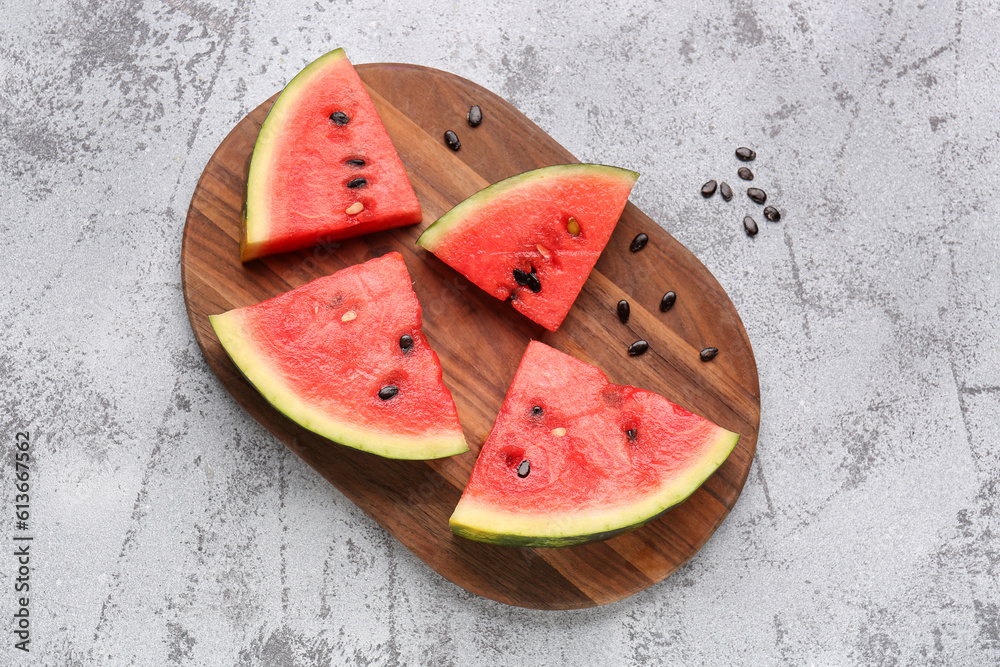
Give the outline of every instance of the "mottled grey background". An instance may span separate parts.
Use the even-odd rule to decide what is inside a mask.
[[[12,552],[12,448],[15,431],[29,429],[34,442],[31,660],[11,648],[13,557],[0,556],[0,665],[381,665],[900,664],[985,665],[1000,663],[1000,456],[994,435],[1000,428],[1000,212],[999,11],[990,2],[822,2],[595,0],[538,3],[537,9],[496,2],[265,2],[0,0],[0,277],[0,439],[3,443],[0,554]],[[571,614],[524,611],[475,597],[432,572],[242,412],[207,368],[190,331],[181,294],[179,256],[186,207],[207,159],[231,127],[313,58],[342,45],[355,63],[399,61],[446,69],[502,94],[581,159],[623,165],[643,173],[632,199],[712,269],[741,313],[758,358],[763,408],[757,459],[733,514],[692,562],[658,586],[611,606]],[[785,218],[770,224],[744,199],[702,201],[697,188],[710,177],[738,184],[733,149],[743,143],[759,150],[753,170]],[[756,213],[762,232],[748,239],[739,222],[746,212]]]

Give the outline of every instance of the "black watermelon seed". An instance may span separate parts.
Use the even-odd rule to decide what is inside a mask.
[[[754,179],[753,172],[749,168],[745,167],[740,167],[737,173],[740,178],[744,180],[750,181]]]
[[[517,284],[521,286],[527,286],[529,279],[529,274],[521,269],[515,268],[513,271],[513,276]]]
[[[647,245],[648,241],[648,236],[644,233],[639,233],[632,241],[629,248],[632,253],[637,252],[643,249]]]
[[[530,462],[525,458],[519,465],[517,469],[517,474],[519,478],[526,478],[530,473]]]
[[[758,226],[754,219],[748,215],[744,217],[743,222],[745,229],[746,233],[750,236],[755,236],[758,232]]]
[[[751,161],[755,159],[756,155],[755,151],[749,148],[745,147],[740,147],[736,149],[736,156],[739,160],[744,161]]]
[[[780,221],[781,215],[779,211],[775,208],[771,206],[766,206],[763,211],[765,218],[770,221],[775,222]]]
[[[345,125],[349,122],[350,118],[344,113],[340,111],[336,111],[331,114],[329,118],[333,123],[339,126]]]
[[[713,347],[709,347],[704,349],[700,352],[700,357],[701,361],[706,362],[711,360],[715,358],[718,353],[718,348]]]
[[[748,188],[747,193],[748,197],[753,201],[758,204],[763,204],[766,200],[767,196],[764,190],[757,188]]]
[[[648,351],[649,345],[647,341],[643,340],[638,340],[630,345],[628,349],[629,356],[638,356],[643,354]]]
[[[461,147],[461,143],[458,137],[455,132],[449,130],[444,133],[444,139],[449,148],[450,148],[454,151],[458,151]]]
[[[398,387],[394,385],[389,385],[384,387],[378,392],[378,396],[381,400],[385,401],[390,399],[397,395],[399,391]]]
[[[357,188],[361,187],[366,186],[368,182],[365,178],[355,178],[347,183],[347,188]]]
[[[627,300],[620,300],[617,305],[617,313],[618,317],[623,324],[627,323],[630,315],[630,308],[629,304]]]
[[[353,166],[362,167],[367,163],[362,159],[350,159],[346,161],[346,164]]]
[[[542,407],[537,405],[531,408],[531,412],[533,416],[538,417],[542,415],[544,411]]]
[[[470,109],[468,115],[468,121],[469,125],[473,127],[477,127],[482,121],[482,111],[478,105],[473,105]]]
[[[627,430],[626,434],[629,440],[633,441],[636,439],[637,435],[637,429],[631,429]]]
[[[400,348],[405,352],[410,350],[412,347],[414,342],[412,337],[408,334],[404,334],[400,337],[399,342]]]
[[[708,198],[712,196],[716,192],[717,182],[714,180],[710,180],[701,187],[701,193],[703,197]]]
[[[722,182],[719,186],[720,193],[724,200],[728,201],[732,199],[733,193],[731,188],[728,183]]]
[[[662,296],[660,303],[660,311],[665,312],[671,309],[674,305],[676,301],[676,293],[672,291],[669,291]]]
[[[542,287],[539,279],[536,273],[533,270],[531,274],[527,274],[527,286],[531,292],[535,293],[539,293]]]

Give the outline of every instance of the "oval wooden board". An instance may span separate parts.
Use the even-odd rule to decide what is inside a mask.
[[[471,592],[508,604],[541,609],[583,608],[619,600],[659,582],[692,557],[718,527],[738,498],[752,463],[759,426],[759,386],[752,349],[736,310],[715,278],[692,254],[633,205],[629,203],[603,255],[561,328],[552,334],[520,315],[508,304],[487,295],[414,243],[420,232],[451,207],[488,184],[536,167],[578,161],[510,104],[478,85],[439,70],[401,64],[370,64],[357,67],[400,154],[423,208],[423,223],[348,241],[240,264],[238,246],[240,215],[249,155],[273,97],[244,118],[221,143],[198,182],[188,213],[182,248],[183,289],[191,324],[204,356],[225,387],[250,414],[435,571]],[[741,435],[735,451],[714,475],[685,502],[643,528],[604,542],[561,549],[505,548],[453,537],[447,525],[529,339],[538,339],[603,369],[612,381],[655,391]],[[448,459],[424,462],[391,461],[338,445],[303,429],[275,410],[244,380],[216,339],[207,316],[264,300],[316,278],[393,250],[403,253],[423,309],[423,328],[443,365],[445,382],[452,391],[471,451]],[[626,346],[640,338],[650,341],[650,352],[635,358],[627,357]],[[616,319],[615,304],[627,297],[632,313],[627,327]],[[480,104],[485,119],[477,129],[464,120],[471,104]],[[637,254],[627,250],[631,239],[640,231],[650,235],[648,246]],[[678,293],[676,307],[660,314],[659,299],[669,289]],[[456,130],[463,147],[456,153],[444,146],[443,132]],[[711,345],[721,350],[714,362],[701,363],[698,350]]]

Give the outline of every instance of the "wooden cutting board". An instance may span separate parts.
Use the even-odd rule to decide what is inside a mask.
[[[194,333],[207,361],[229,392],[251,415],[435,571],[469,591],[508,604],[541,609],[583,608],[617,601],[659,582],[692,557],[722,522],[740,494],[752,463],[759,426],[759,384],[751,346],[736,310],[715,278],[691,253],[632,204],[628,205],[603,255],[561,328],[552,334],[479,289],[413,242],[425,228],[457,203],[490,183],[538,167],[578,160],[507,102],[477,85],[446,72],[403,64],[370,64],[357,67],[402,158],[423,208],[423,223],[323,247],[240,264],[238,242],[247,163],[272,97],[237,124],[212,156],[197,185],[187,217],[182,250],[183,292]],[[558,549],[509,548],[482,544],[453,536],[447,524],[530,338],[540,340],[604,370],[612,382],[653,390],[743,436],[731,456],[691,498],[643,528],[601,543]],[[305,430],[272,408],[243,378],[216,339],[207,316],[265,300],[311,280],[393,250],[403,253],[423,309],[424,331],[440,357],[471,451],[448,459],[423,462],[390,461],[338,445]],[[483,108],[483,123],[475,129],[466,124],[466,114],[473,103]],[[632,359],[625,350],[637,339],[649,340],[650,352]],[[614,311],[622,297],[631,303],[631,320],[622,326]],[[675,308],[660,314],[659,299],[668,289],[678,293]],[[638,232],[649,234],[649,244],[639,253],[629,252],[629,243]],[[463,146],[456,153],[444,145],[443,132],[456,131]],[[698,351],[710,345],[721,350],[713,362],[701,362]]]

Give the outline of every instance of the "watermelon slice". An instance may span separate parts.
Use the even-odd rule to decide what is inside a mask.
[[[422,219],[420,206],[403,166],[368,93],[342,49],[337,49],[312,62],[285,87],[271,108],[256,141],[249,168],[241,243],[242,261],[418,222]]]
[[[316,280],[264,302],[209,317],[222,346],[246,377],[275,408],[306,428],[342,444],[390,458],[425,459],[444,457],[468,451],[451,394],[443,382],[440,363],[421,330],[421,309],[401,254],[394,252]]]
[[[490,435],[483,446],[467,486],[449,522],[454,533],[474,540],[517,546],[565,546],[605,539],[642,525],[688,497],[724,462],[740,437],[654,393],[629,386],[612,385],[600,370],[534,340],[527,348]]]
[[[417,242],[485,291],[502,300],[510,297],[515,308],[547,329],[555,331],[567,314],[612,234],[638,176],[636,172],[609,166],[589,164],[572,164],[546,167],[518,175],[489,186],[457,205],[425,230]]]

